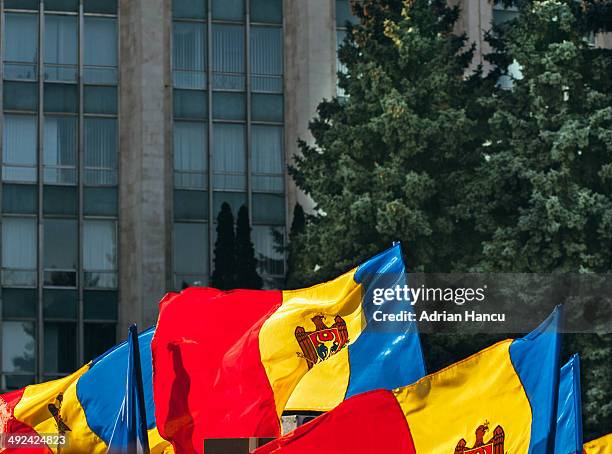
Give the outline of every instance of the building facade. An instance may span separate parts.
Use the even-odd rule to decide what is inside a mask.
[[[1,199],[0,390],[13,389],[68,374],[125,337],[128,325],[135,322],[143,329],[155,323],[159,299],[168,291],[179,290],[186,285],[207,285],[212,271],[216,218],[223,201],[230,205],[235,216],[241,205],[248,206],[259,269],[269,287],[277,285],[284,273],[284,259],[278,248],[283,245],[295,202],[309,207],[310,201],[295,189],[285,171],[297,149],[297,138],[309,139],[308,123],[321,99],[336,96],[337,47],[345,35],[346,21],[353,20],[347,0],[0,0],[0,115]],[[492,5],[484,0],[462,0],[463,17],[459,25],[482,50],[482,32],[492,20]]]

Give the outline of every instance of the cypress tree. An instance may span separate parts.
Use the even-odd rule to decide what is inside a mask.
[[[228,290],[236,287],[235,276],[236,266],[235,249],[234,218],[229,204],[224,202],[217,217],[217,237],[214,250],[214,270],[212,276],[211,283],[213,287],[223,290]]]
[[[302,250],[302,244],[300,235],[304,232],[306,225],[306,220],[304,211],[302,207],[299,203],[296,203],[293,213],[293,217],[289,235],[289,241],[287,255],[286,286],[289,288],[294,288],[299,286],[299,278],[293,274],[296,268],[296,257],[299,257]]]
[[[262,279],[257,272],[257,261],[255,257],[255,252],[253,244],[251,240],[251,230],[247,207],[243,204],[238,212],[236,228],[235,248],[236,264],[236,287],[250,289],[261,289],[263,284]]]

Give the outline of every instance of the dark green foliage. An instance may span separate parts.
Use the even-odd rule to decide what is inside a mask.
[[[254,247],[251,238],[251,229],[247,207],[242,205],[238,213],[236,227],[235,250],[236,258],[235,281],[236,287],[248,289],[261,289],[263,283],[262,279],[257,272],[257,264]]]
[[[299,244],[300,240],[300,236],[304,233],[306,222],[305,214],[302,206],[298,203],[296,203],[293,213],[293,218],[289,234],[289,243],[293,247],[289,247],[287,253],[287,260],[286,283],[287,288],[297,288],[300,284],[300,274],[294,275],[294,271],[296,268],[296,255],[303,246]]]
[[[214,287],[223,290],[227,290],[235,288],[235,273],[236,269],[235,246],[234,223],[234,218],[229,204],[224,202],[218,215],[217,220],[217,237],[214,250],[214,270],[212,275],[211,284]]]
[[[494,69],[486,75],[466,70],[473,54],[463,38],[451,34],[458,12],[444,1],[360,0],[353,3],[361,24],[352,28],[339,56],[348,70],[339,80],[347,98],[322,101],[310,128],[316,144],[300,143],[302,154],[290,170],[296,184],[317,203],[315,214],[307,217],[305,231],[290,238],[292,286],[305,285],[336,276],[398,240],[402,241],[410,271],[443,272],[471,271],[545,273],[574,272],[611,272],[612,260],[612,51],[591,48],[584,38],[588,30],[601,29],[590,11],[569,0],[519,1],[520,19],[505,24],[488,37],[495,50],[489,57]],[[592,438],[612,427],[612,337],[596,335],[566,336],[566,355],[578,351],[583,359],[585,438]],[[424,340],[430,371],[450,363],[489,345],[495,338],[429,335]],[[521,65],[523,78],[514,82],[513,90],[501,90],[495,83],[514,59]],[[587,3],[603,7],[594,0]]]

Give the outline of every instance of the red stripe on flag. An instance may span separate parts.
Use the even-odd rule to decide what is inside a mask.
[[[202,452],[205,438],[274,437],[280,434],[273,392],[261,361],[258,335],[263,323],[282,303],[282,292],[242,290],[224,292],[210,288],[191,287],[178,294],[168,294],[160,304],[160,314],[152,345],[154,377],[153,381],[157,426],[161,436],[171,441],[178,453]]]
[[[14,409],[21,399],[26,388],[14,391],[0,395],[0,434],[4,437],[9,437],[12,435],[17,435],[19,440],[23,440],[25,437],[36,436],[37,432],[30,426],[14,418]],[[2,448],[7,445],[8,440],[2,440],[4,445],[0,447],[0,453],[5,454],[52,454],[52,451],[46,446],[35,447],[26,445],[27,440],[22,444],[19,442],[13,442],[8,444],[15,447],[4,449]]]
[[[274,441],[255,451],[254,454],[270,454],[274,453],[291,454],[370,454],[374,453],[395,454],[415,454],[416,452],[410,431],[405,417],[395,397],[390,391],[377,390],[355,396],[345,401],[333,410],[296,429],[282,438]]]

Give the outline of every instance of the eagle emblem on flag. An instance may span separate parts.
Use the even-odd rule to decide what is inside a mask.
[[[334,355],[344,348],[349,341],[346,323],[339,315],[335,315],[334,322],[330,327],[325,324],[325,315],[317,315],[311,319],[315,327],[314,331],[307,331],[304,327],[300,326],[296,327],[295,332],[296,339],[302,351],[298,355],[306,360],[309,369],[313,367],[316,363],[323,361]]]
[[[475,432],[476,440],[472,448],[468,447],[465,439],[461,439],[458,443],[453,454],[504,454],[504,447],[505,433],[502,427],[499,425],[494,429],[492,437],[486,442],[484,440],[484,436],[489,430],[489,421],[484,421],[486,422],[478,427]]]

